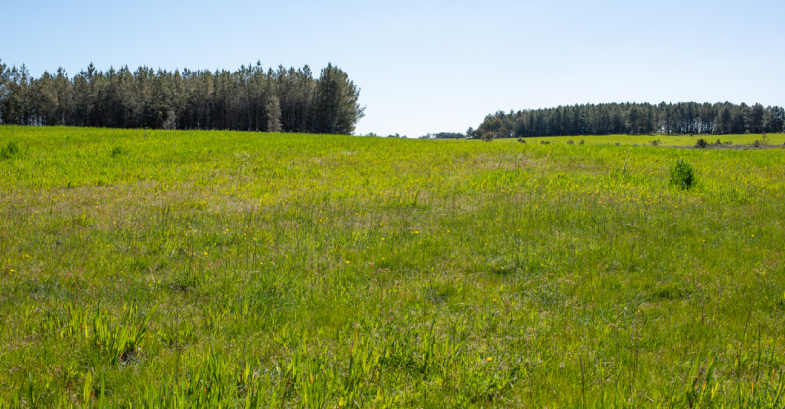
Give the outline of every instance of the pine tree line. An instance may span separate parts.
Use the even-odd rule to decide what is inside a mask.
[[[685,102],[673,104],[663,103],[658,104],[640,103],[615,103],[578,105],[504,113],[500,111],[492,115],[488,115],[477,129],[469,128],[467,136],[473,138],[506,137],[527,137],[573,135],[648,134],[658,132],[684,134],[733,134],[771,132],[782,132],[785,121],[785,110],[777,106],[765,108],[760,104],[749,106],[744,103],[738,105],[727,102],[721,103],[705,103]]]
[[[330,64],[322,70],[318,79],[314,79],[308,66],[296,70],[283,68],[263,70],[261,64],[243,66],[237,71],[169,71],[144,67],[131,71],[126,67],[100,72],[92,64],[71,78],[61,67],[53,74],[46,72],[39,78],[31,76],[25,66],[9,68],[0,61],[0,124],[86,126],[116,128],[193,129],[225,129],[229,130],[351,134],[364,112],[358,101],[360,91],[342,70]]]

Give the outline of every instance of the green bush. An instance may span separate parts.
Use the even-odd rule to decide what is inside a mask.
[[[116,157],[127,154],[127,150],[123,149],[122,147],[116,146],[115,146],[110,153],[111,157]]]
[[[694,170],[690,163],[681,158],[676,163],[670,170],[670,183],[677,186],[686,191],[696,184],[696,178]]]
[[[15,155],[19,152],[19,148],[17,144],[13,141],[10,141],[7,145],[1,149],[0,150],[0,159],[10,159],[11,157]]]
[[[703,138],[701,138],[697,140],[695,146],[697,148],[705,148],[708,146],[708,142]]]

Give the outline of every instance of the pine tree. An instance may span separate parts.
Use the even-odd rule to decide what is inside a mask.
[[[765,132],[777,133],[783,131],[783,126],[785,123],[785,109],[776,106],[774,107],[767,107],[764,117],[764,128]]]
[[[267,113],[267,117],[266,132],[279,132],[282,128],[280,119],[281,117],[281,113],[279,101],[278,97],[274,94],[270,94],[269,98],[265,108]]]
[[[8,80],[7,75],[7,66],[0,61],[0,123],[3,123],[3,118],[4,106],[6,97],[9,92],[6,85]]]
[[[719,111],[716,118],[714,122],[713,134],[724,134],[729,133],[732,127],[732,118],[730,109],[726,106],[723,106]]]
[[[748,115],[749,119],[748,123],[749,131],[752,133],[759,133],[763,130],[764,114],[764,109],[762,105],[757,102],[752,108]]]
[[[364,108],[359,105],[358,100],[360,91],[342,70],[329,64],[322,72],[316,86],[315,105],[315,115],[314,132],[319,133],[351,134],[355,130],[355,125],[364,115]]]

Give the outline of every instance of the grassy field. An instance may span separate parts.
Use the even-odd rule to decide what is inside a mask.
[[[0,148],[14,141],[20,149],[0,161],[0,407],[256,408],[443,407],[732,407],[785,408],[785,149],[677,149],[643,146],[654,137],[549,137],[550,143],[413,140],[313,135],[2,126]],[[683,157],[697,170],[698,185],[687,191],[668,185],[669,169]],[[694,138],[657,136],[667,145],[694,145]],[[720,137],[744,145],[760,135]],[[782,144],[784,135],[770,135],[771,144]]]
[[[761,134],[729,135],[670,135],[658,134],[656,135],[617,135],[595,136],[571,136],[526,138],[527,143],[546,141],[553,143],[566,143],[570,141],[577,145],[582,139],[586,144],[595,145],[602,145],[617,144],[628,146],[651,146],[653,141],[657,141],[657,146],[680,147],[694,147],[698,139],[703,138],[709,143],[724,142],[732,142],[731,146],[725,147],[749,147],[757,140],[766,145],[782,146],[785,142],[785,134],[767,134],[765,139]],[[503,139],[504,143],[516,139]]]

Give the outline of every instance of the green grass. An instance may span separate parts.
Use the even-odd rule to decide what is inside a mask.
[[[0,147],[15,141],[19,150],[0,162],[0,407],[596,407],[783,407],[785,403],[785,182],[785,149],[705,150],[631,146],[639,137],[564,137],[541,143],[407,140],[340,136],[219,132],[184,132],[0,126]],[[693,165],[698,183],[688,190],[669,185],[670,169],[681,157]],[[756,139],[755,135],[727,137],[737,143]],[[782,134],[768,137],[781,145]]]
[[[565,143],[570,140],[577,145],[582,139],[587,144],[597,144],[604,145],[611,144],[648,146],[652,145],[652,141],[658,141],[658,146],[683,147],[694,147],[698,139],[703,138],[709,143],[715,143],[718,139],[722,142],[730,142],[737,147],[748,147],[758,140],[767,145],[783,145],[785,141],[785,134],[767,134],[765,139],[761,134],[729,135],[668,135],[664,134],[648,135],[614,135],[592,136],[569,136],[525,138],[526,143],[539,143],[543,141],[554,143]],[[500,139],[504,142],[513,141],[517,139]]]

